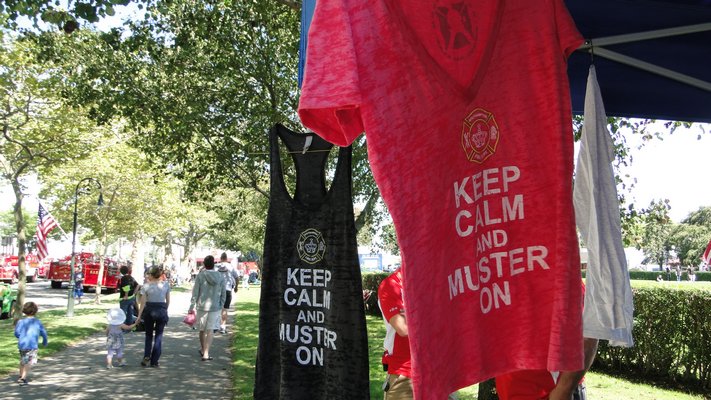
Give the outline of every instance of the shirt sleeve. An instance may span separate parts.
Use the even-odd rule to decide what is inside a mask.
[[[14,330],[14,334],[16,338],[20,338],[20,332],[21,328],[23,325],[23,320],[20,320],[16,325]]]
[[[48,342],[48,338],[46,330],[42,323],[38,321],[40,332],[40,334],[43,340],[43,346],[46,346]]]
[[[199,278],[200,280],[200,275],[198,275],[193,283],[193,286],[191,300],[189,308],[189,310],[193,310],[197,302],[198,297],[199,295],[200,287]]]
[[[400,313],[404,308],[402,297],[401,288],[394,284],[393,279],[385,279],[379,288],[378,295],[382,314],[386,321],[390,321],[392,317]]]
[[[564,0],[553,0],[553,6],[555,14],[556,23],[558,34],[558,40],[560,44],[561,50],[566,59],[577,49],[583,44],[584,39],[578,30],[573,19],[563,1]]]
[[[340,146],[350,145],[364,130],[361,115],[361,99],[357,60],[351,23],[351,17],[346,0],[317,1],[312,24],[309,31],[307,55],[303,86],[299,104],[299,115],[303,124],[328,141]]]

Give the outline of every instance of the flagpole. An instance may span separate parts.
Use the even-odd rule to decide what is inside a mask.
[[[59,220],[55,218],[52,214],[39,198],[37,196],[37,200],[39,204],[43,207],[46,213],[56,221],[57,226],[60,230],[64,238],[65,239],[69,239],[68,235],[63,229],[59,223]]]

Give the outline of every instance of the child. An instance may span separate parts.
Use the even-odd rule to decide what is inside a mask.
[[[81,304],[82,299],[83,295],[83,290],[84,274],[81,265],[76,265],[74,277],[75,277],[74,295],[77,300],[77,304]]]
[[[48,342],[46,330],[40,321],[35,316],[38,310],[37,305],[33,302],[27,302],[23,305],[22,312],[26,317],[16,322],[14,334],[18,339],[18,347],[20,355],[19,377],[17,381],[21,386],[25,386],[29,383],[27,379],[32,365],[36,364],[37,360],[38,346],[38,340],[40,336],[43,338],[43,346],[46,347]]]
[[[135,322],[130,325],[125,324],[126,316],[125,312],[119,308],[111,308],[107,314],[107,319],[108,325],[106,329],[107,335],[107,369],[113,368],[112,358],[115,354],[120,367],[124,367],[126,365],[123,359],[124,341],[124,330],[131,330],[136,324]]]

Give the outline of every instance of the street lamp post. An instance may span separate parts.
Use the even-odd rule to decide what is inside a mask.
[[[102,184],[96,179],[91,177],[87,177],[79,181],[75,189],[74,202],[73,223],[72,246],[70,268],[70,278],[68,290],[67,317],[74,317],[74,299],[75,277],[75,261],[76,257],[75,252],[77,224],[77,210],[79,190],[83,182],[93,182],[97,185],[100,192],[97,206],[103,206]]]

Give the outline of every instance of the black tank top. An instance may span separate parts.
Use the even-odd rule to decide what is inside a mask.
[[[259,325],[259,340],[255,376],[254,398],[266,400],[369,399],[369,376],[367,336],[351,192],[351,147],[340,148],[334,177],[330,189],[326,190],[325,167],[332,145],[314,134],[298,134],[278,124],[270,131],[271,167],[270,201],[265,237]],[[279,140],[283,141],[293,158],[297,177],[294,199],[290,195],[285,186],[279,151]],[[311,136],[313,141],[305,155],[301,153],[307,136]]]

